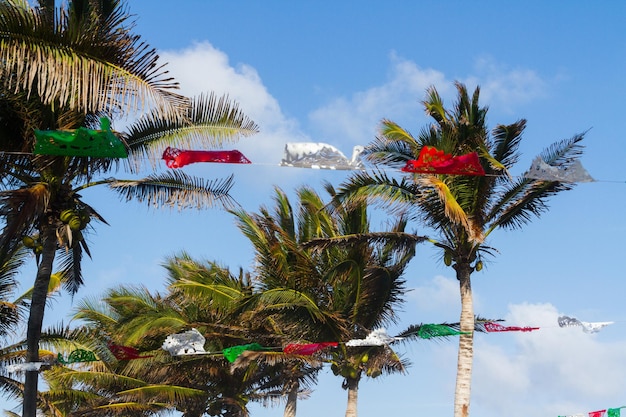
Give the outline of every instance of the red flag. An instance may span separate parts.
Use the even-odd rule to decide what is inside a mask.
[[[335,342],[321,342],[323,343],[303,344],[289,344],[284,347],[283,352],[287,354],[310,355],[314,354],[314,353],[327,347],[337,347],[339,343]]]
[[[110,343],[107,346],[111,352],[112,352],[116,359],[121,360],[131,360],[136,359],[153,357],[153,355],[145,356],[140,356],[139,352],[136,348],[124,346],[117,345]]]
[[[484,327],[487,332],[495,332],[516,331],[529,332],[534,330],[538,330],[538,327],[527,327],[507,326],[503,326],[497,323],[491,322],[485,322]]]
[[[162,158],[166,163],[169,168],[179,168],[192,163],[201,162],[228,163],[249,164],[252,163],[240,152],[236,150],[204,151],[183,150],[167,147],[163,153]]]
[[[485,176],[485,172],[480,163],[478,153],[474,152],[458,156],[453,156],[430,146],[423,146],[417,160],[409,160],[401,171],[405,172],[434,174],[467,175]]]
[[[601,410],[597,411],[589,412],[589,417],[603,417],[606,410]]]

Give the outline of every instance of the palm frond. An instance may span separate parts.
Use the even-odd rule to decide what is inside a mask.
[[[56,103],[84,112],[111,111],[117,108],[125,112],[136,111],[151,105],[165,115],[180,117],[184,99],[170,91],[177,86],[158,63],[158,57],[154,49],[150,49],[136,36],[131,35],[120,20],[120,14],[112,15],[108,26],[92,21],[81,28],[76,36],[63,36],[62,32],[57,32],[35,9],[14,6],[3,1],[0,5],[3,18],[0,24],[0,58],[4,64],[2,70],[4,87],[9,90],[37,93],[45,105]],[[108,94],[100,94],[105,88]]]
[[[303,249],[311,249],[320,252],[328,249],[332,247],[350,247],[356,244],[391,244],[400,250],[399,246],[410,250],[415,248],[416,244],[426,241],[428,238],[422,236],[418,236],[410,233],[390,232],[372,232],[368,233],[354,234],[348,235],[334,236],[326,238],[314,238],[302,244]]]
[[[205,180],[201,178],[193,177],[179,171],[172,171],[158,175],[153,175],[137,180],[129,180],[113,179],[107,180],[109,187],[120,194],[128,201],[134,199],[140,202],[145,202],[154,207],[176,207],[180,210],[187,208],[201,209],[218,205],[228,209],[236,205],[229,193],[233,183],[233,175],[223,180]]]
[[[349,208],[367,201],[378,207],[385,208],[393,214],[415,211],[417,208],[417,203],[422,193],[419,187],[413,182],[403,177],[399,182],[397,179],[389,177],[385,172],[377,171],[373,173],[361,172],[356,173],[349,179],[340,186],[333,200],[336,204],[345,204]]]
[[[241,111],[237,103],[232,101],[226,96],[218,97],[213,93],[192,99],[184,119],[174,119],[156,114],[150,114],[140,119],[129,127],[128,133],[124,138],[129,148],[129,155],[133,164],[133,169],[137,169],[141,160],[145,158],[151,161],[153,166],[161,157],[165,146],[187,149],[213,149],[221,146],[225,143],[237,142],[242,137],[247,137],[259,132],[258,126]]]

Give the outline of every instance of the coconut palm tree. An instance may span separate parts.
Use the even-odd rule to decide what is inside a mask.
[[[402,301],[404,269],[414,254],[415,245],[423,239],[404,232],[405,222],[402,218],[386,232],[375,233],[370,231],[366,204],[346,208],[342,206],[328,207],[314,190],[308,187],[297,189],[298,206],[294,209],[285,193],[276,189],[274,212],[262,207],[258,214],[234,210],[239,227],[255,247],[256,269],[260,290],[248,300],[246,307],[254,312],[258,320],[269,319],[286,336],[311,342],[341,342],[356,338],[364,338],[369,332],[392,322],[397,318],[395,310]],[[382,347],[352,348],[341,344],[326,357],[332,364],[333,371],[344,379],[343,387],[348,390],[348,403],[346,416],[356,416],[358,384],[363,374],[374,378],[382,373],[404,371],[404,364],[388,346]],[[335,190],[329,183],[325,188],[333,198]],[[296,408],[288,403],[288,408]]]
[[[246,320],[233,312],[241,299],[253,291],[249,277],[241,271],[237,276],[213,262],[199,262],[184,254],[168,259],[165,266],[169,273],[167,295],[151,294],[144,288],[120,288],[109,290],[103,299],[104,305],[95,299],[84,300],[79,307],[75,318],[84,322],[86,328],[96,333],[95,338],[102,347],[111,342],[119,345],[135,347],[151,357],[139,360],[119,361],[111,360],[106,378],[96,372],[80,375],[80,391],[99,392],[111,382],[113,375],[142,382],[146,387],[138,386],[132,391],[109,392],[106,399],[111,406],[143,402],[149,398],[159,401],[166,408],[174,408],[189,417],[199,417],[206,414],[239,417],[248,415],[247,405],[249,401],[264,401],[267,392],[276,387],[276,365],[261,362],[254,367],[231,367],[222,355],[218,355],[224,348],[244,343],[253,339],[265,343],[270,337],[263,323]],[[198,329],[206,339],[205,348],[210,354],[175,358],[160,348],[167,336],[192,328]],[[53,376],[71,383],[72,374]],[[110,353],[102,352],[103,358],[110,357]]]
[[[62,276],[69,292],[75,292],[83,282],[80,264],[83,254],[90,254],[82,234],[90,231],[89,220],[105,221],[94,208],[81,199],[79,192],[86,187],[105,184],[126,198],[147,202],[156,206],[203,207],[214,205],[229,206],[233,202],[228,193],[232,179],[208,181],[177,173],[152,175],[142,179],[120,180],[110,176],[120,168],[119,159],[107,157],[32,154],[36,143],[34,130],[47,131],[84,128],[96,129],[101,118],[115,119],[142,112],[143,116],[124,134],[115,134],[123,143],[129,157],[124,169],[133,174],[138,173],[145,158],[159,156],[159,147],[189,145],[207,148],[254,133],[258,128],[229,99],[210,96],[188,99],[173,92],[177,85],[158,62],[157,53],[133,33],[128,11],[119,0],[73,0],[56,10],[53,0],[35,2],[35,6],[24,0],[2,0],[0,4],[0,80],[0,110],[2,117],[0,128],[0,213],[4,223],[0,244],[0,252],[9,253],[26,237],[31,238],[38,265],[31,301],[27,332],[29,362],[38,362],[38,347],[49,281],[58,254]],[[37,371],[26,372],[23,417],[35,417],[37,402]]]
[[[479,87],[470,95],[464,85],[456,83],[458,97],[452,109],[446,109],[436,89],[430,88],[423,103],[427,113],[434,121],[416,137],[390,120],[383,120],[380,136],[364,150],[364,156],[377,167],[403,168],[409,160],[416,160],[423,146],[431,146],[454,156],[477,152],[486,175],[481,176],[423,174],[407,174],[399,179],[382,170],[355,174],[339,188],[336,199],[348,205],[360,203],[364,200],[373,200],[420,221],[437,233],[439,237],[429,239],[441,253],[444,263],[454,268],[459,283],[461,298],[460,337],[454,413],[455,417],[469,416],[471,374],[473,358],[473,341],[474,317],[471,286],[471,274],[482,269],[485,254],[493,254],[493,249],[484,242],[496,228],[518,229],[547,210],[547,199],[573,187],[571,183],[512,177],[509,171],[518,160],[520,142],[527,121],[521,120],[508,125],[498,125],[489,132],[486,123],[487,108],[479,105]],[[580,134],[552,145],[541,153],[541,158],[552,167],[567,169],[581,154],[580,142],[584,136]]]

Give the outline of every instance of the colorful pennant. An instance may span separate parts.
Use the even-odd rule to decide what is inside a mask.
[[[251,344],[239,345],[223,349],[223,353],[225,358],[231,363],[235,361],[244,351],[262,351],[268,349],[257,343],[249,343]]]
[[[385,329],[376,329],[371,332],[365,339],[356,339],[350,340],[346,342],[346,346],[382,346],[387,345],[394,342],[402,339],[403,338],[391,337],[387,334]]]
[[[302,344],[287,344],[283,349],[284,354],[306,355],[312,355],[315,353],[328,347],[337,347],[339,343],[335,342],[320,342],[322,343]]]
[[[128,154],[126,148],[120,139],[111,131],[109,118],[100,118],[101,130],[96,130],[88,129],[83,127],[73,130],[58,130],[54,131],[40,130],[34,130],[36,141],[33,154],[71,156],[96,157],[127,158]]]
[[[457,156],[453,156],[430,146],[423,146],[417,160],[409,160],[401,171],[412,173],[438,174],[457,175],[465,175],[484,176],[485,172],[481,164],[477,153],[473,152],[468,154]]]
[[[208,353],[204,349],[205,338],[194,327],[191,330],[177,334],[169,335],[165,340],[162,346],[162,349],[167,350],[171,355],[176,356],[199,354],[204,354]]]
[[[455,330],[450,327],[445,325],[435,324],[424,324],[420,326],[418,332],[418,336],[424,339],[427,339],[435,337],[439,337],[454,336],[464,334],[468,334],[468,332],[463,332]]]
[[[334,146],[325,143],[303,142],[301,143],[287,143],[284,152],[284,157],[281,162],[281,166],[321,169],[330,169],[343,170],[362,169],[363,165],[360,159],[360,155],[364,148],[363,146],[354,146],[352,157],[349,161],[345,155]]]
[[[183,150],[167,147],[163,153],[162,158],[166,163],[169,168],[180,168],[188,164],[202,162],[225,163],[248,164],[252,163],[242,153],[236,150],[219,150],[211,151],[189,150]]]
[[[611,408],[604,410],[593,411],[586,414],[584,413],[576,413],[578,414],[559,416],[560,417],[586,417],[587,415],[590,417],[604,417],[606,412],[606,417],[620,417],[622,408],[626,408],[624,406],[616,408]]]
[[[32,371],[39,371],[42,365],[49,365],[49,363],[39,362],[24,362],[26,363],[11,364],[6,366],[6,370],[10,373],[14,373]]]
[[[560,327],[580,326],[585,333],[595,333],[607,326],[614,323],[613,321],[607,322],[587,322],[581,321],[575,318],[566,316],[559,316],[558,319],[558,323]]]
[[[88,350],[82,349],[76,349],[69,354],[67,359],[64,359],[61,353],[58,353],[57,359],[60,363],[64,364],[68,364],[80,362],[93,362],[98,360],[94,353],[94,352]]]
[[[536,157],[529,170],[524,175],[525,178],[547,181],[554,181],[571,183],[580,182],[593,182],[595,181],[582,165],[580,161],[576,160],[566,167],[556,167],[548,164],[540,157]]]
[[[483,325],[486,332],[501,332],[516,331],[527,332],[537,330],[540,328],[538,327],[528,327],[508,326],[504,326],[500,324],[493,322],[485,322]]]
[[[132,360],[136,359],[149,358],[154,356],[152,355],[142,356],[136,348],[126,346],[122,346],[109,343],[107,345],[109,349],[117,360]]]

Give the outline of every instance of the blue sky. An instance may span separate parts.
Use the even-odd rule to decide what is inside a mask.
[[[415,134],[428,122],[419,103],[433,84],[450,105],[454,99],[454,80],[481,87],[482,104],[489,105],[489,125],[525,118],[528,122],[521,148],[523,155],[513,175],[522,175],[536,154],[554,142],[588,130],[582,163],[597,182],[582,184],[550,201],[550,211],[520,231],[497,231],[487,243],[500,251],[473,280],[476,312],[482,316],[507,319],[506,324],[541,327],[535,332],[476,335],[471,414],[477,416],[548,417],[587,412],[626,405],[623,389],[626,379],[626,313],[622,310],[625,287],[622,269],[626,170],[623,131],[626,61],[626,4],[621,2],[545,1],[507,2],[318,1],[305,3],[273,0],[261,2],[189,0],[183,1],[133,0],[129,10],[137,16],[137,32],[158,51],[186,96],[207,92],[228,93],[260,127],[261,133],[226,148],[240,149],[253,163],[247,166],[196,164],[184,168],[185,172],[207,178],[222,178],[233,172],[236,183],[232,194],[245,209],[257,211],[260,205],[271,205],[272,189],[277,186],[290,193],[299,185],[319,186],[325,179],[338,186],[349,173],[278,167],[286,142],[326,142],[349,154],[354,146],[371,142],[383,117],[393,120]],[[121,204],[115,195],[101,188],[82,194],[109,221],[91,239],[93,259],[84,261],[86,285],[74,299],[95,295],[122,282],[162,291],[166,272],[160,267],[166,257],[185,250],[197,258],[215,260],[233,269],[252,267],[252,251],[229,215],[216,209],[199,212],[155,211],[136,203]],[[360,388],[359,415],[363,417],[386,415],[452,415],[457,342],[425,342],[399,346],[397,351],[412,362],[407,374],[362,381]],[[416,323],[457,321],[460,308],[458,288],[452,269],[445,268],[431,247],[421,245],[406,276],[410,288],[399,325],[389,329],[390,333]],[[340,380],[326,370],[311,397],[298,403],[298,416],[344,415],[347,397]],[[586,321],[615,321],[597,334],[585,334],[578,328],[558,328],[556,318],[564,314]],[[56,324],[73,306],[71,298],[66,294],[53,303],[47,319]],[[282,415],[282,407],[267,410],[252,405],[253,417]],[[23,284],[31,286],[35,274],[25,270]]]

